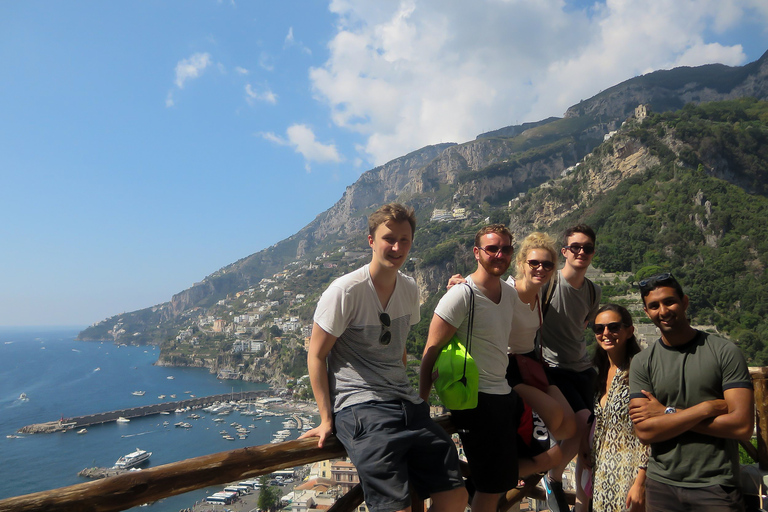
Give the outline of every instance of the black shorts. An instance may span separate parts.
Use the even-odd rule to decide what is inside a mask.
[[[594,412],[594,401],[596,389],[597,375],[596,369],[592,368],[579,372],[563,369],[556,367],[548,367],[546,370],[550,382],[558,387],[568,402],[575,413],[585,409]]]
[[[472,482],[476,490],[485,493],[502,493],[517,486],[518,477],[517,458],[517,413],[516,409],[517,395],[513,391],[505,395],[478,393],[478,406],[474,409],[451,411],[452,421],[456,427],[463,444],[470,469]]]
[[[513,388],[519,384],[523,383],[523,381],[519,368],[515,354],[508,354],[508,364],[506,378],[509,385]],[[527,357],[532,359],[537,362],[539,362],[539,357],[535,351],[532,351],[523,355],[523,357]],[[547,374],[547,378],[549,381],[548,369],[545,365],[545,374]]]
[[[516,409],[518,416],[517,445],[518,457],[531,459],[547,451],[550,447],[550,438],[548,430],[543,421],[531,408],[525,401],[518,397]]]
[[[344,408],[335,415],[334,423],[337,437],[345,448],[359,475],[367,506],[371,512],[392,512],[410,507],[409,481],[421,498],[426,498],[433,494],[464,486],[460,470],[457,450],[449,435],[429,417],[429,406],[425,401],[418,404],[398,400],[383,402],[368,402]]]

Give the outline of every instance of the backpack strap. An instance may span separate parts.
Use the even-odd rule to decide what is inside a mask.
[[[548,286],[541,309],[541,313],[544,317],[547,314],[552,298],[555,289],[558,284],[559,276],[559,272],[555,270],[555,274],[551,280]],[[591,299],[594,300],[594,295]]]

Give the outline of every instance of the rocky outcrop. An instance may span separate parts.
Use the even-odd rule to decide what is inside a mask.
[[[569,108],[564,117],[591,116],[595,118],[614,119],[625,119],[631,115],[635,107],[640,104],[650,104],[653,111],[659,112],[681,108],[688,102],[697,103],[726,100],[747,96],[759,99],[768,99],[768,51],[759,60],[744,66],[734,67],[717,64],[694,67],[681,67],[670,70],[663,70],[630,79],[610,88],[591,98]]]

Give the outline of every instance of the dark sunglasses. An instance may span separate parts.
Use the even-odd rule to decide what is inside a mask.
[[[602,334],[607,326],[609,332],[610,332],[615,334],[619,332],[622,327],[624,327],[624,324],[620,322],[611,322],[607,324],[593,324],[592,328],[595,334]]]
[[[591,244],[582,245],[580,244],[572,244],[564,247],[564,249],[568,250],[576,256],[581,250],[586,254],[592,254],[595,250],[595,246]]]
[[[527,264],[529,265],[532,270],[534,270],[540,267],[545,271],[549,271],[553,270],[555,266],[554,262],[546,260],[542,261],[538,260],[532,260],[527,260]]]
[[[510,245],[502,246],[493,245],[489,245],[485,247],[477,247],[484,251],[489,255],[496,256],[501,253],[505,256],[511,256],[514,252],[514,246]]]
[[[641,291],[648,291],[655,288],[658,283],[662,283],[675,280],[671,273],[661,273],[642,280],[638,283]]]
[[[392,335],[390,330],[389,330],[391,322],[390,317],[387,313],[381,313],[379,317],[380,321],[382,325],[382,330],[379,339],[379,344],[386,346],[390,344]]]

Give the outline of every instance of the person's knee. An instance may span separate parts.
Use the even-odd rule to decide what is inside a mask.
[[[590,420],[591,412],[587,409],[583,409],[575,413],[574,417],[574,421],[576,426],[576,435],[580,436],[588,431],[590,427],[589,418]]]
[[[473,497],[471,506],[472,512],[494,512],[497,510],[499,499],[501,495],[500,493],[488,493],[476,491]]]
[[[553,433],[556,439],[561,440],[571,438],[577,434],[576,418],[573,412],[569,411],[562,411],[562,419],[559,427],[556,433]]]

